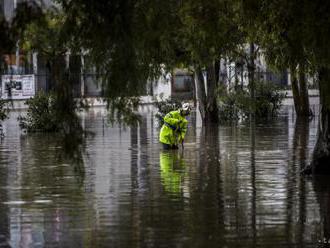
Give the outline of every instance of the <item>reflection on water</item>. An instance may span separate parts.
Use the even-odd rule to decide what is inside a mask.
[[[142,109],[142,122],[137,126],[126,128],[107,125],[106,114],[103,109],[93,109],[81,115],[84,128],[95,135],[86,136],[82,145],[78,136],[74,146],[56,135],[46,134],[21,135],[15,120],[15,114],[4,124],[6,136],[0,144],[0,247],[234,247],[327,247],[325,243],[330,237],[330,189],[327,178],[313,180],[301,176],[300,171],[310,159],[316,136],[317,120],[294,120],[290,109],[284,111],[279,119],[266,123],[249,122],[238,125],[210,126],[201,127],[199,119],[194,116],[190,117],[189,126],[184,149],[177,151],[163,151],[158,143],[158,129],[152,108]],[[72,152],[64,154],[63,150]]]
[[[163,185],[166,192],[171,193],[176,195],[182,193],[183,181],[185,174],[185,165],[184,160],[180,157],[178,149],[173,151],[161,151],[160,154],[160,170],[161,180]]]

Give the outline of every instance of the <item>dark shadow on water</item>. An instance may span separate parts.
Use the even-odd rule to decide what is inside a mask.
[[[318,247],[326,248],[330,248],[330,182],[330,177],[328,176],[316,176],[312,179],[313,183],[313,186],[316,193],[318,204],[319,202],[321,221],[321,233],[317,240],[319,240]]]
[[[251,196],[251,220],[252,240],[252,246],[255,246],[257,242],[257,238],[256,219],[256,205],[257,197],[256,199],[257,194],[256,183],[256,163],[255,159],[256,139],[256,121],[253,117],[250,121],[250,134],[251,152],[250,157],[251,155],[251,191],[252,189]]]
[[[193,218],[190,221],[192,238],[191,243],[198,247],[214,247],[220,244],[224,247],[226,245],[224,237],[225,232],[224,225],[224,204],[223,181],[223,177],[220,162],[219,126],[210,124],[202,126],[199,148],[197,152],[196,168],[198,174],[196,184],[191,193],[191,208]]]
[[[305,167],[308,159],[309,128],[309,119],[302,117],[297,117],[295,121],[294,131],[293,135],[292,144],[292,154],[291,161],[288,165],[287,184],[287,218],[286,223],[287,242],[292,243],[291,239],[295,230],[294,226],[298,224],[298,227],[296,235],[297,236],[296,241],[299,245],[299,247],[305,247],[304,237],[306,222],[306,179],[300,175],[301,169]],[[292,213],[296,210],[295,209],[298,203],[298,223],[295,222],[295,217]],[[297,193],[298,193],[298,197],[297,201],[294,200]]]
[[[58,137],[57,142],[57,146],[60,148],[56,152],[56,157],[58,162],[62,162],[67,161],[73,168],[76,175],[77,181],[81,185],[83,182],[85,177],[85,173],[84,154],[88,160],[89,155],[86,151],[86,140],[87,136],[93,136],[94,134],[90,132],[88,133],[84,131],[78,131],[76,132],[72,131],[69,133],[63,134]]]
[[[9,207],[6,205],[1,203],[9,201],[8,200],[8,194],[6,189],[8,177],[8,171],[7,167],[0,163],[0,247],[10,247],[7,241],[9,236],[10,231],[9,230]],[[0,154],[0,161],[2,161],[2,154]]]
[[[93,133],[88,133],[80,130],[78,131],[72,131],[66,134],[58,133],[53,134],[51,133],[34,133],[21,137],[22,143],[22,151],[27,157],[29,162],[35,161],[35,166],[40,166],[41,172],[43,167],[52,168],[48,166],[54,166],[51,172],[55,175],[61,176],[64,173],[62,165],[69,165],[68,169],[72,170],[74,176],[76,180],[77,185],[82,186],[85,178],[85,161],[89,156],[86,150],[86,138],[93,136]],[[40,180],[44,177],[40,174],[35,175],[36,180],[40,175]]]

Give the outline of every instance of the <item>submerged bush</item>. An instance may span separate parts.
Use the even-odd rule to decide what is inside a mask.
[[[255,108],[256,116],[261,117],[265,117],[276,116],[282,105],[282,101],[285,97],[285,93],[280,92],[280,87],[277,85],[273,83],[265,82],[257,82],[256,85],[256,93]]]
[[[6,100],[0,99],[0,136],[1,138],[5,136],[4,135],[2,125],[2,121],[3,121],[8,118],[8,114],[9,110],[7,107],[7,102]]]
[[[219,108],[220,120],[223,121],[236,121],[240,118],[244,118],[247,117],[248,110],[250,103],[250,98],[248,92],[241,89],[237,89],[236,91],[231,91],[227,92],[223,90],[221,91],[222,93],[219,98],[220,99]]]
[[[6,108],[7,104],[7,101],[2,99],[0,99],[0,124],[3,121],[8,118],[8,113],[9,111],[7,107]]]
[[[71,130],[80,129],[80,125],[78,117],[75,112],[76,108],[74,100],[66,101],[62,100],[59,96],[53,93],[46,93],[41,91],[36,94],[33,98],[27,100],[26,103],[28,106],[27,115],[23,117],[18,118],[20,127],[27,130],[29,132],[54,132],[63,131],[67,133]]]
[[[27,116],[18,118],[20,127],[29,131],[43,131],[48,132],[57,131],[59,128],[55,111],[54,110],[54,94],[47,94],[43,92],[39,92],[32,98],[27,100],[26,103],[28,105]]]
[[[264,82],[255,82],[255,99],[251,99],[248,89],[240,88],[228,92],[223,88],[219,90],[219,102],[220,102],[219,106],[220,120],[225,121],[231,121],[235,120],[248,118],[251,113],[255,113],[256,118],[268,118],[273,117],[277,115],[282,103],[282,101],[286,94],[280,92],[280,87],[272,83]]]

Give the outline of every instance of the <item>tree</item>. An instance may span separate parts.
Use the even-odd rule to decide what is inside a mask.
[[[218,114],[215,94],[218,80],[218,62],[221,56],[236,43],[237,28],[231,20],[232,6],[229,0],[214,0],[206,2],[191,0],[183,2],[171,0],[167,1],[120,0],[104,1],[92,1],[80,0],[76,1],[64,0],[59,0],[67,17],[67,26],[72,29],[70,33],[74,38],[76,46],[88,51],[91,57],[92,63],[96,65],[99,71],[103,76],[105,95],[112,106],[119,97],[125,104],[126,100],[139,95],[147,80],[159,76],[161,71],[161,65],[165,65],[167,70],[171,71],[174,67],[181,66],[192,68],[197,76],[197,90],[199,97],[200,109],[203,120],[217,121]],[[205,85],[202,72],[206,71],[206,83]]]
[[[89,61],[96,69],[100,79],[104,97],[108,100],[110,111],[114,117],[120,118],[121,114],[127,115],[137,107],[138,97],[143,93],[148,80],[160,75],[162,64],[171,65],[175,55],[175,31],[178,24],[177,17],[177,12],[168,10],[178,9],[178,2],[173,0],[169,1],[133,1],[129,0],[93,1],[79,0],[75,1],[65,0],[57,0],[61,5],[66,17],[64,25],[72,41],[70,51],[85,51],[88,55]]]
[[[24,2],[17,5],[16,12],[14,17],[11,21],[7,21],[1,10],[0,15],[0,69],[0,75],[5,72],[7,66],[4,55],[8,54],[12,54],[16,48],[17,41],[22,35],[26,27],[26,26],[42,17],[42,13],[40,7],[34,3],[28,3]],[[0,99],[0,122],[7,118],[8,108],[6,108],[6,104],[7,100]]]
[[[330,115],[330,87],[329,83],[330,79],[330,59],[329,44],[330,32],[329,28],[330,24],[329,17],[330,3],[326,3],[321,1],[275,1],[271,0],[267,1],[250,0],[246,1],[247,5],[252,4],[256,4],[261,7],[261,15],[256,16],[261,18],[256,18],[257,23],[261,27],[259,32],[260,44],[264,50],[269,62],[270,62],[278,68],[290,68],[293,78],[292,83],[292,87],[297,115],[305,116],[309,115],[309,107],[306,80],[305,76],[306,72],[316,73],[318,77],[320,93],[320,101],[321,107],[319,129],[317,142],[313,154],[312,163],[303,172],[308,173],[329,174],[330,170],[329,164],[330,158]]]
[[[264,51],[268,63],[278,70],[283,70],[290,69],[292,90],[295,108],[297,116],[309,116],[310,114],[307,80],[306,79],[307,73],[311,71],[312,66],[309,60],[308,53],[304,47],[303,41],[306,29],[302,24],[305,18],[304,11],[300,6],[301,1],[273,1],[269,0],[261,3],[261,12],[262,14],[259,21],[260,31],[260,44]]]
[[[23,2],[18,4],[15,11],[15,15],[12,20],[9,21],[5,19],[2,11],[0,14],[0,57],[1,55],[0,63],[0,67],[1,73],[5,66],[5,62],[3,56],[6,54],[10,54],[14,52],[16,48],[16,44],[18,40],[22,35],[25,29],[29,24],[38,20],[43,16],[41,9],[36,3],[32,2]]]
[[[74,97],[72,87],[73,89],[69,65],[67,65],[66,56],[70,51],[70,43],[72,40],[66,31],[68,31],[65,24],[66,16],[58,10],[54,8],[44,13],[43,18],[29,24],[25,29],[20,42],[24,50],[29,51],[37,51],[39,55],[45,59],[50,72],[50,84],[48,88],[52,93],[44,97],[46,101],[50,101],[51,111],[55,117],[52,119],[55,123],[48,123],[48,125],[59,126],[61,130],[67,133],[78,132],[82,130],[78,117],[76,114],[77,106]],[[39,118],[47,118],[48,104],[45,105],[39,104],[39,106],[45,106],[45,109],[40,108],[39,111],[45,115]],[[29,101],[33,113],[34,105],[42,102],[36,95],[36,100]],[[49,131],[46,122],[43,131]],[[32,125],[31,131],[35,131]],[[42,127],[37,128],[42,130]],[[56,127],[54,131],[58,130]],[[32,122],[37,120],[32,120]]]
[[[303,10],[304,8],[304,30],[303,43],[306,50],[309,51],[309,58],[315,66],[318,78],[320,97],[320,106],[319,127],[317,137],[317,141],[314,150],[311,164],[305,168],[304,172],[308,174],[310,173],[321,174],[330,174],[330,96],[330,53],[329,49],[330,29],[329,31],[330,21],[329,15],[330,7],[330,3],[318,0],[316,1],[304,1]]]
[[[201,1],[192,0],[184,2],[180,12],[180,15],[183,25],[181,29],[183,40],[182,39],[183,46],[187,55],[184,62],[186,66],[192,66],[196,76],[198,102],[201,115],[204,122],[219,122],[219,113],[216,98],[216,92],[219,85],[219,61],[221,57],[226,55],[232,49],[236,46],[239,36],[238,28],[231,18],[234,15],[232,1],[223,0]],[[204,73],[205,71],[206,83],[204,81]]]

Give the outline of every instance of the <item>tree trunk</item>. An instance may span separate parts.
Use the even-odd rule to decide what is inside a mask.
[[[219,84],[220,86],[220,71],[221,67],[220,69],[221,64],[220,63],[220,59],[217,59],[214,64],[215,75],[215,79],[217,87]]]
[[[290,70],[291,72],[291,76],[292,80],[291,81],[292,91],[296,115],[301,117],[310,115],[309,100],[308,89],[306,79],[305,68],[303,64],[300,64],[299,67],[298,71],[296,70],[296,66],[291,66]],[[297,72],[298,74],[299,80],[297,77]]]
[[[314,150],[311,164],[304,169],[302,173],[309,174],[330,174],[330,121],[330,69],[326,68],[320,68],[318,72],[319,79],[320,101],[320,108],[319,127],[317,137],[317,141]]]
[[[305,68],[303,64],[300,64],[299,67],[299,84],[300,92],[299,97],[300,95],[300,102],[301,106],[300,111],[300,116],[309,116],[310,112],[309,104],[309,100],[308,89],[306,79]]]
[[[199,105],[199,109],[201,116],[201,117],[204,122],[205,117],[206,101],[206,96],[204,80],[203,73],[200,67],[197,67],[195,71],[196,88],[197,94],[197,98]]]
[[[219,121],[218,112],[218,108],[216,98],[216,79],[214,65],[212,62],[207,69],[207,79],[206,83],[207,89],[205,89],[205,85],[204,78],[201,68],[197,67],[195,74],[196,80],[196,87],[200,113],[203,121],[205,123],[209,122],[216,123]]]
[[[251,99],[252,100],[251,103],[250,110],[253,115],[255,111],[255,108],[253,107],[255,100],[255,48],[253,43],[250,43],[250,48],[249,61],[247,66],[248,72],[249,87]]]
[[[207,71],[207,98],[206,117],[206,121],[208,121],[214,123],[218,123],[219,119],[218,114],[219,114],[218,109],[216,98],[217,81],[216,80],[216,72],[214,63],[213,62],[208,66]]]
[[[293,65],[290,67],[291,77],[291,86],[293,97],[295,109],[297,116],[300,116],[300,98],[299,93],[298,80],[296,74],[296,67],[297,66]]]

